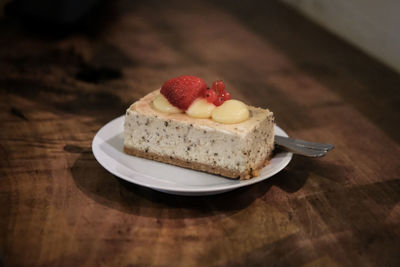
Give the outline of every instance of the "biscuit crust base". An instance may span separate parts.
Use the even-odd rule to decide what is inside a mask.
[[[219,175],[229,178],[236,179],[249,179],[253,177],[258,176],[258,171],[270,162],[267,158],[264,164],[253,170],[249,170],[242,172],[232,170],[220,167],[213,167],[213,166],[201,163],[186,161],[181,159],[168,156],[165,156],[150,152],[146,152],[141,150],[124,146],[124,152],[127,154],[148,159],[170,164],[190,169],[202,171]]]

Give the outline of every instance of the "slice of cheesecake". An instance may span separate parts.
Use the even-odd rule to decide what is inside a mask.
[[[265,166],[272,155],[274,147],[274,120],[273,113],[268,110],[249,106],[250,118],[242,122],[233,124],[225,124],[216,122],[210,119],[202,119],[190,117],[184,113],[170,114],[157,111],[151,104],[160,91],[156,90],[131,105],[126,112],[124,134],[124,151],[128,154],[192,169],[221,175],[226,177],[246,179],[257,176],[258,170]]]

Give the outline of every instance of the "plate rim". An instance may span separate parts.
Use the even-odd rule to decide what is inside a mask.
[[[265,180],[273,176],[285,168],[289,164],[293,157],[293,153],[285,151],[280,152],[279,154],[284,154],[284,159],[277,168],[268,173],[268,176],[260,178],[258,177],[246,180],[237,180],[237,183],[226,185],[222,185],[211,188],[204,187],[202,188],[182,188],[164,185],[160,187],[157,187],[152,184],[139,181],[133,181],[132,177],[128,177],[112,168],[108,162],[113,162],[114,164],[120,164],[118,160],[105,153],[100,149],[101,141],[100,135],[119,120],[123,123],[125,115],[118,116],[104,125],[97,131],[92,141],[92,152],[97,162],[109,172],[119,178],[134,184],[153,189],[162,192],[174,194],[191,194],[189,193],[198,194],[215,194],[229,191],[254,184]],[[149,177],[154,177],[134,170],[129,170],[134,174],[133,178],[138,175],[144,178]],[[275,127],[281,131],[286,138],[288,135],[284,130],[275,124]],[[105,156],[110,160],[106,162],[100,156]],[[182,168],[182,167],[171,165],[172,167]],[[120,134],[117,130],[114,134]],[[227,179],[229,178],[219,177],[222,179]],[[191,170],[186,168],[184,169]]]

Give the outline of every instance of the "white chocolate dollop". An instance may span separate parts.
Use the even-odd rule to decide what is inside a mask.
[[[214,110],[216,106],[205,99],[203,98],[197,98],[189,107],[186,111],[186,114],[191,117],[198,118],[210,118],[211,116],[212,111]]]
[[[222,123],[228,124],[239,123],[248,119],[250,114],[247,105],[242,102],[238,100],[227,100],[221,105],[215,108],[212,112],[212,119],[217,122]]]
[[[152,103],[154,108],[159,111],[165,113],[172,113],[170,114],[178,113],[182,113],[183,111],[176,107],[171,104],[162,94],[158,94],[154,99]]]
[[[247,105],[242,102],[238,100],[228,100],[218,107],[213,104],[209,102],[204,98],[199,97],[189,107],[185,112],[189,116],[195,118],[201,118],[203,119],[210,118],[214,121],[225,124],[230,124],[239,123],[249,119],[249,111]],[[162,94],[158,94],[154,99],[152,103],[153,108],[161,112],[166,113],[172,114],[179,113],[183,113],[184,111],[176,107],[169,102]]]

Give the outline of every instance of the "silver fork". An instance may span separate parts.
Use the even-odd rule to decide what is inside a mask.
[[[288,151],[293,153],[309,157],[321,157],[325,155],[330,150],[334,148],[334,145],[330,144],[326,144],[318,143],[307,141],[286,137],[275,135],[275,145],[280,148]]]

